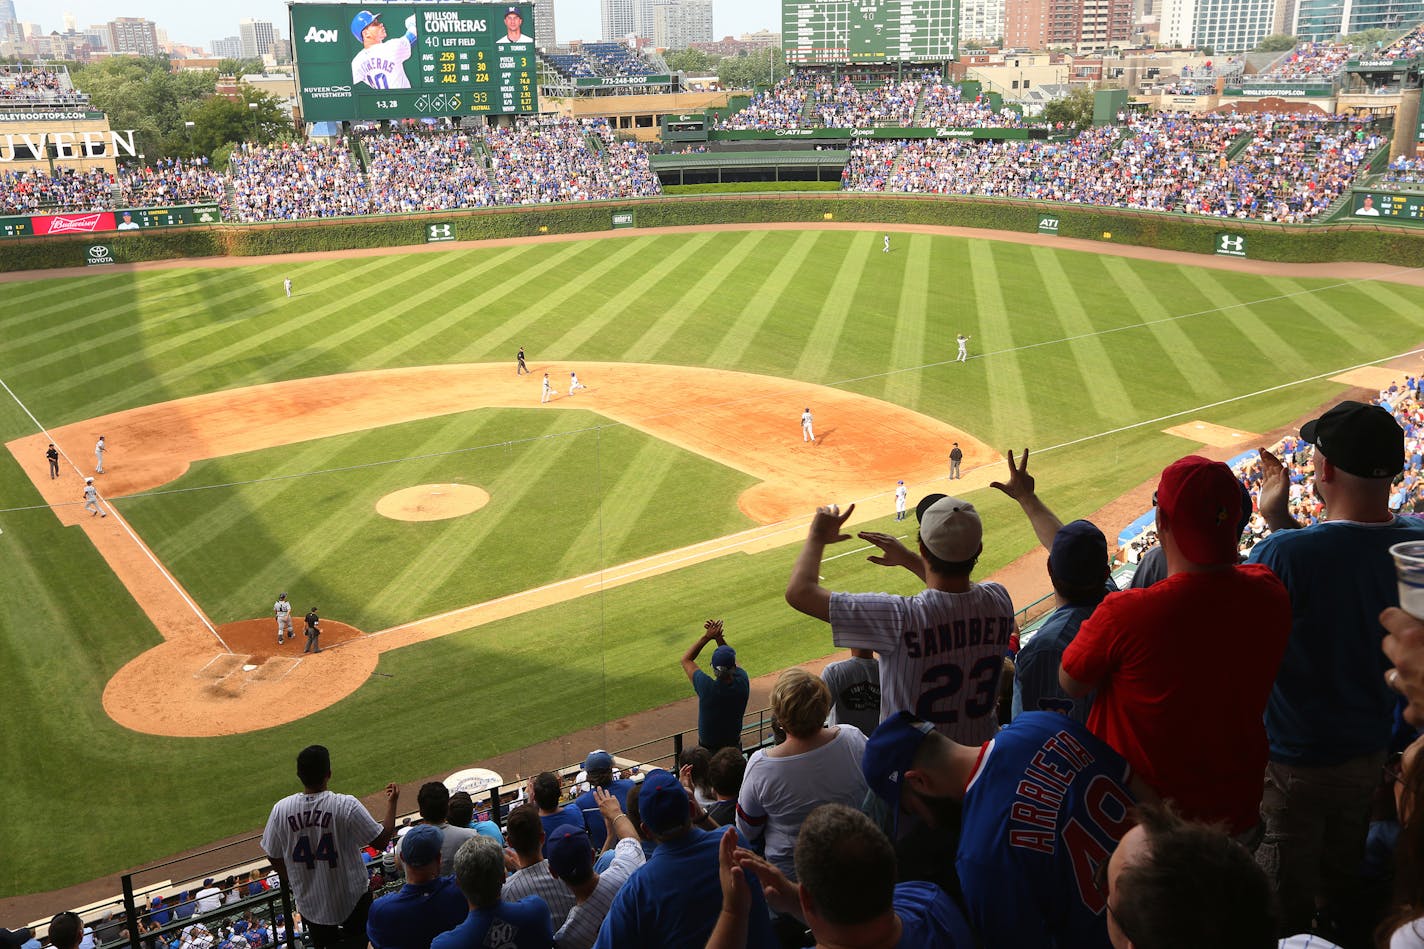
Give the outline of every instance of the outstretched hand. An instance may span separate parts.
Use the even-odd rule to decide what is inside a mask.
[[[892,567],[896,566],[912,568],[919,563],[919,556],[908,548],[897,538],[888,534],[872,531],[864,531],[857,534],[857,537],[879,548],[882,553],[867,557],[868,561],[874,564]]]
[[[797,885],[789,880],[783,872],[760,856],[749,850],[739,847],[735,852],[736,863],[744,873],[750,872],[755,874],[762,886],[768,906],[775,912],[800,918],[801,913]]]
[[[738,841],[735,827],[727,827],[719,841],[719,875],[723,900],[723,910],[738,918],[744,918],[749,914],[751,898],[750,889],[745,873],[735,858]]]
[[[835,504],[818,507],[810,526],[809,539],[824,544],[832,544],[850,539],[850,535],[841,532],[843,526],[856,508],[853,502],[843,511]]]
[[[991,481],[991,487],[999,490],[1016,501],[1021,501],[1035,494],[1035,479],[1027,472],[1030,449],[1024,448],[1019,465],[1015,464],[1014,454],[1011,449],[1006,457],[1009,474],[1007,482]]]

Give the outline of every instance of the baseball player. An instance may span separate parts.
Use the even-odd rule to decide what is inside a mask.
[[[305,616],[305,627],[306,643],[303,653],[309,652],[318,653],[322,651],[319,645],[319,638],[320,632],[318,610],[314,605]]]
[[[380,22],[381,14],[363,10],[352,19],[351,32],[364,47],[351,61],[353,84],[364,83],[374,89],[410,89],[410,84],[402,65],[411,55],[416,36],[414,14],[405,19],[406,33],[393,40],[388,40],[385,25]]]
[[[368,877],[361,851],[367,845],[381,851],[393,836],[399,791],[394,783],[386,786],[386,814],[379,824],[355,797],[330,791],[331,757],[325,747],[314,745],[303,750],[297,757],[297,776],[304,790],[281,799],[273,807],[260,842],[285,887],[291,887],[302,922],[317,949],[330,949],[363,941],[371,899]]]
[[[97,490],[94,486],[94,481],[93,477],[86,477],[83,495],[84,501],[84,509],[91,512],[91,516],[98,515],[102,517],[107,517],[106,513],[102,511],[98,503]]]
[[[806,407],[801,417],[801,425],[803,433],[803,442],[815,443],[815,438],[813,430],[813,417],[810,408]]]
[[[59,455],[54,444],[50,442],[46,454],[51,479],[56,479],[59,475]]]
[[[95,446],[96,468],[96,474],[100,474],[104,473],[103,460],[103,456],[106,449],[106,442],[105,437],[101,434]]]
[[[547,371],[543,376],[542,385],[542,389],[541,404],[546,403],[551,401],[553,390]]]
[[[957,442],[954,442],[949,457],[950,466],[949,479],[958,479],[961,477],[960,470],[961,463],[963,459],[963,453]]]
[[[907,496],[907,489],[903,480],[898,480],[895,495],[895,503],[896,515],[895,519],[899,521],[905,518]]]
[[[520,346],[517,353],[517,374],[523,374],[530,373],[526,364],[524,347]]]
[[[577,389],[586,389],[586,386],[579,381],[576,372],[571,371],[570,376],[571,377],[569,391],[569,395],[572,396]]]
[[[883,236],[883,247],[882,252],[887,254],[890,253],[890,236],[888,233]]]
[[[957,352],[956,361],[963,362],[967,361],[967,342],[971,337],[959,333],[957,336],[958,351]]]
[[[292,282],[289,277],[284,279],[283,284],[286,297],[291,299],[292,293]]]
[[[277,641],[279,645],[283,642],[285,632],[285,639],[295,638],[291,620],[291,606],[287,598],[287,593],[281,592],[274,605],[274,613],[277,624]]]

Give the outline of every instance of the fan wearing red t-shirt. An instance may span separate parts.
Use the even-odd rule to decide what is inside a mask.
[[[1257,827],[1267,753],[1263,714],[1290,631],[1290,602],[1283,584],[1268,568],[1238,564],[1241,525],[1250,513],[1250,499],[1227,465],[1190,455],[1164,469],[1158,489],[1157,531],[1167,557],[1169,577],[1152,587],[1111,594],[1085,622],[1063,655],[1059,682],[1074,697],[1095,691],[1088,728],[1120,753],[1161,796],[1173,800],[1187,818],[1224,823],[1237,835]]]

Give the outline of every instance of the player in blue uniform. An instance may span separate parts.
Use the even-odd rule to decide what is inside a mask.
[[[1077,722],[1049,712],[1026,712],[981,747],[959,744],[935,731],[933,725],[902,711],[883,722],[870,739],[862,765],[869,785],[898,815],[902,810],[935,827],[956,802],[962,803],[962,823],[956,865],[968,915],[987,949],[1030,946],[1063,949],[1106,949],[1110,945],[1105,916],[1105,898],[1093,882],[1124,834],[1134,825],[1130,813],[1140,795],[1150,795],[1139,782],[1133,793],[1131,769],[1124,759]]]

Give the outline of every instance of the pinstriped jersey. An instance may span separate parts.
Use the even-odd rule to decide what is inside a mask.
[[[870,649],[878,654],[881,691],[880,720],[904,709],[935,725],[937,730],[959,743],[977,745],[991,738],[997,729],[996,708],[1001,671],[1015,625],[1013,605],[1008,591],[999,583],[975,583],[963,594],[926,589],[913,596],[836,593],[831,594],[829,617],[836,647]]]
[[[270,858],[284,860],[299,913],[308,921],[325,925],[338,925],[346,919],[368,887],[368,877],[360,851],[380,835],[383,829],[356,797],[327,790],[314,793],[296,793],[275,803],[262,837],[261,847]]]

